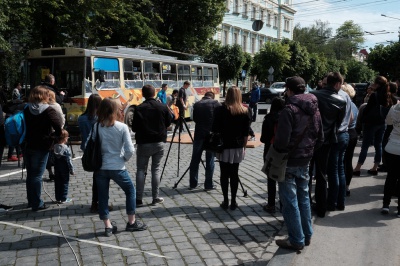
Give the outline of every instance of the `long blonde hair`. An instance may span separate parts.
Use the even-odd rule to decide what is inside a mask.
[[[54,105],[56,102],[56,96],[54,91],[50,90],[49,91],[49,99],[48,103],[51,105]]]
[[[235,86],[231,86],[227,91],[226,97],[225,100],[225,105],[232,115],[238,115],[247,113],[247,109],[246,107],[242,105],[242,99],[241,92],[239,88]]]
[[[45,102],[47,103],[49,99],[49,89],[41,85],[39,85],[32,89],[29,96],[29,102],[32,103],[41,103]]]

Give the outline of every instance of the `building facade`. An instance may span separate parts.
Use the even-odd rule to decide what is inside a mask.
[[[214,37],[215,39],[220,41],[222,45],[230,45],[237,44],[241,45],[244,51],[253,55],[259,51],[266,41],[277,41],[285,38],[292,39],[293,36],[294,18],[295,11],[292,7],[293,0],[226,0],[226,12],[224,16],[223,21]],[[253,24],[256,20],[258,24],[262,24],[262,28],[258,31],[254,30]]]

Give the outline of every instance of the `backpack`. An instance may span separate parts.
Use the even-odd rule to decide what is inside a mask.
[[[5,129],[5,135],[6,141],[8,145],[14,147],[20,145],[21,145],[25,138],[26,131],[26,127],[24,113],[25,108],[26,109],[27,105],[26,105],[23,110],[19,111],[16,113],[7,118],[4,125]]]

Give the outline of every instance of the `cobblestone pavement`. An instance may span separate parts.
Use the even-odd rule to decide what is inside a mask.
[[[170,153],[160,187],[160,196],[165,199],[165,203],[151,207],[151,182],[149,177],[146,183],[144,201],[145,206],[137,209],[137,217],[148,225],[148,230],[134,233],[124,231],[127,220],[125,213],[125,194],[115,183],[111,182],[109,203],[115,208],[111,213],[111,219],[117,223],[118,233],[109,237],[104,237],[104,226],[97,214],[90,214],[92,174],[83,171],[80,160],[81,153],[77,144],[72,147],[77,156],[74,162],[76,169],[76,175],[71,177],[69,191],[73,203],[60,205],[53,204],[50,196],[54,198],[54,183],[44,182],[42,194],[45,203],[52,207],[44,211],[34,212],[27,208],[25,178],[21,181],[21,172],[16,168],[17,163],[4,161],[0,171],[1,203],[14,206],[13,210],[0,217],[0,265],[168,265],[266,265],[278,249],[273,242],[274,237],[283,229],[283,219],[278,212],[275,217],[263,211],[262,207],[267,196],[266,189],[266,178],[261,171],[263,146],[246,150],[246,158],[240,165],[239,174],[245,190],[247,190],[247,197],[243,197],[243,192],[239,186],[238,209],[234,211],[221,209],[222,193],[219,186],[217,190],[206,192],[201,188],[192,191],[188,191],[189,177],[187,173],[175,190],[173,187],[190,164],[192,145],[181,145],[179,177],[177,175],[178,144],[172,144]],[[136,159],[134,156],[126,165],[135,184]],[[260,132],[261,124],[261,119],[252,125],[255,132]],[[214,181],[219,184],[219,167],[216,163]],[[200,183],[204,182],[204,169],[200,167]],[[61,236],[62,232],[61,227],[69,243]],[[44,176],[44,180],[48,180],[47,171]],[[166,142],[166,152],[170,144]]]

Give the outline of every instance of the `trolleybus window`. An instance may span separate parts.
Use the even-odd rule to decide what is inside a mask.
[[[190,76],[190,66],[188,65],[178,65],[178,87],[182,87],[184,82],[191,79]]]
[[[119,71],[118,59],[106,58],[94,58],[94,70],[96,78],[96,88],[101,90],[102,89],[107,89],[120,88]],[[104,78],[104,82],[102,82],[102,78]]]
[[[161,86],[161,78],[160,63],[158,62],[144,62],[144,84],[149,84],[156,88],[160,88]]]
[[[141,65],[141,61],[137,60],[128,59],[124,59],[124,72],[125,88],[129,89],[136,88],[141,88],[143,87],[142,70]]]
[[[192,79],[193,87],[201,87],[203,86],[203,82],[202,67],[198,66],[192,66],[191,69]]]
[[[213,86],[213,69],[209,67],[205,67],[204,70],[204,86]]]
[[[214,83],[218,83],[218,69],[217,68],[213,68],[213,71]]]
[[[162,65],[162,77],[163,83],[168,84],[169,89],[170,88],[173,88],[178,87],[177,82],[176,64],[172,64],[164,63]]]

